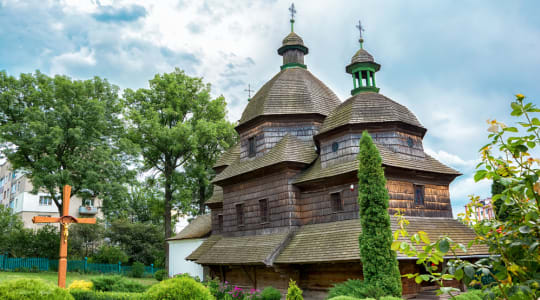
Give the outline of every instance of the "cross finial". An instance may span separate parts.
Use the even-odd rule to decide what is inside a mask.
[[[290,23],[291,21],[291,32],[295,31],[293,29],[293,25],[295,20],[294,20],[296,12],[296,10],[294,4],[295,3],[292,3],[289,9],[291,16]]]
[[[359,31],[359,37],[360,47],[363,48],[363,40],[364,42],[362,32],[365,31],[363,26],[362,25],[361,21],[359,19],[358,24],[357,26],[356,24],[356,27]]]
[[[251,90],[250,84],[248,84],[248,88],[243,91],[249,92],[248,93],[248,101],[252,100],[251,99],[251,92],[254,92],[254,90]]]

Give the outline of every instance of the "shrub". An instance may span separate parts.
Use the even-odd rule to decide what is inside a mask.
[[[144,292],[147,287],[135,281],[129,280],[121,276],[115,275],[112,276],[101,276],[92,278],[91,280],[94,286],[94,290],[101,291],[126,292]]]
[[[77,289],[78,290],[88,290],[88,291],[93,289],[93,285],[92,282],[87,281],[83,280],[74,280],[68,287],[68,289],[71,290]]]
[[[166,278],[168,278],[168,274],[167,270],[162,269],[155,272],[154,277],[157,281],[161,281]]]
[[[355,297],[349,296],[338,296],[330,299],[331,300],[358,300],[360,299]],[[367,298],[367,299],[371,299],[372,298]],[[366,299],[362,299],[365,300],[366,300]]]
[[[68,291],[47,283],[41,280],[31,279],[17,279],[6,281],[0,283],[0,299],[5,300],[73,300],[73,297],[68,292]]]
[[[296,282],[291,279],[290,280],[288,290],[286,298],[288,300],[303,300],[302,291],[296,284]]]
[[[456,296],[455,295],[454,300],[482,300],[484,299],[483,295],[484,295],[482,291],[480,290],[471,290],[467,292]]]
[[[131,275],[136,278],[142,278],[144,274],[145,270],[145,266],[143,263],[139,262],[135,262],[132,266]]]
[[[164,299],[171,300],[189,300],[193,299],[204,300],[213,300],[215,299],[207,288],[190,277],[184,276],[180,277],[169,279],[163,281],[150,287],[145,294],[148,298],[158,300]]]
[[[104,245],[104,246],[100,247],[96,254],[92,257],[92,262],[108,264],[116,264],[119,262],[126,263],[129,259],[128,255],[118,247]]]
[[[379,300],[403,300],[402,298],[398,297],[388,296],[383,297],[379,298]]]
[[[366,298],[375,298],[377,299],[384,296],[384,292],[379,288],[368,283],[362,280],[356,279],[350,279],[342,283],[336,284],[330,289],[328,294],[327,299],[330,299],[339,296],[349,296],[359,298],[361,299]]]
[[[94,291],[76,290],[69,291],[75,300],[149,300],[141,293],[133,293],[111,292]]]
[[[260,296],[262,300],[280,300],[281,298],[281,292],[278,290],[272,287],[267,287],[262,291]]]

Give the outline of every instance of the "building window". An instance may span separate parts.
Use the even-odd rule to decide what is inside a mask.
[[[331,201],[332,211],[335,212],[343,211],[343,203],[341,197],[341,192],[338,192],[330,194]]]
[[[223,215],[219,214],[221,215],[218,215],[218,230],[219,232],[223,232]]]
[[[83,206],[95,207],[94,206],[94,199],[84,199],[83,202]]]
[[[415,195],[414,194],[415,204],[419,206],[423,206],[424,204],[424,199],[425,193],[424,186],[422,185],[414,185],[414,189]]]
[[[256,154],[256,150],[255,137],[252,137],[248,139],[248,157],[254,157]]]
[[[242,204],[237,204],[236,207],[237,225],[239,226],[243,226],[244,224],[244,205]]]
[[[52,201],[51,197],[47,196],[40,196],[39,199],[39,205],[42,206],[48,206],[52,205]]]
[[[339,148],[339,146],[338,142],[334,142],[332,145],[332,152],[337,152]]]
[[[260,211],[261,222],[264,223],[268,222],[269,211],[268,210],[268,201],[267,199],[263,199],[259,201],[259,205]]]
[[[412,148],[414,144],[414,142],[412,138],[410,137],[408,137],[407,140],[408,147]]]

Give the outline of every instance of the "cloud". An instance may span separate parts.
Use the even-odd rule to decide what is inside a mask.
[[[118,22],[132,22],[144,17],[148,14],[146,10],[143,6],[136,5],[132,5],[127,7],[122,7],[118,8],[113,6],[108,5],[106,6],[100,6],[97,12],[91,15],[98,21],[107,23]]]
[[[56,74],[66,74],[68,70],[78,68],[82,68],[94,66],[96,62],[94,51],[89,49],[83,46],[79,51],[73,52],[69,52],[61,54],[52,58],[51,67],[51,73]]]
[[[479,160],[464,160],[457,155],[449,153],[443,150],[434,151],[434,150],[428,148],[424,148],[424,151],[429,155],[440,161],[453,167],[459,168],[461,167],[474,168],[475,165],[478,164]]]

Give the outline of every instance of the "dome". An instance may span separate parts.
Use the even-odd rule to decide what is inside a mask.
[[[326,132],[345,125],[354,124],[380,123],[389,122],[402,122],[420,128],[425,131],[425,129],[421,124],[413,113],[406,107],[378,93],[372,92],[365,92],[356,94],[337,107],[325,120],[322,126],[320,133]]]
[[[373,56],[363,49],[359,49],[354,55],[351,60],[351,64],[357,63],[368,62],[374,62],[374,60]]]
[[[306,69],[299,67],[288,68],[283,69],[262,87],[252,98],[245,109],[239,122],[240,125],[259,116],[266,115],[309,114],[315,113],[326,116],[341,103],[337,96],[322,82]]]
[[[292,32],[286,36],[283,40],[282,44],[283,46],[292,45],[300,45],[305,46],[301,37],[294,32]]]

